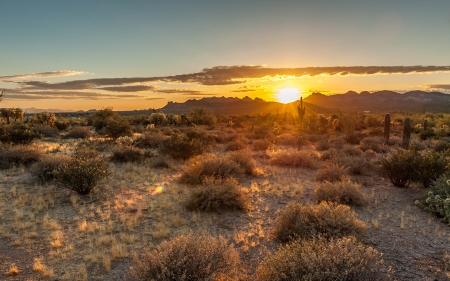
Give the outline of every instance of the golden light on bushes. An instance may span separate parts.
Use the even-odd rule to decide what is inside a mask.
[[[300,93],[299,89],[295,88],[287,88],[283,89],[280,89],[276,95],[277,100],[280,102],[285,104],[296,101],[297,100],[300,98]]]

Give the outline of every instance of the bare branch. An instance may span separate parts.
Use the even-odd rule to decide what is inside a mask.
[[[0,98],[0,102],[2,100],[1,97],[3,97],[6,90],[6,89],[2,90],[1,89]]]

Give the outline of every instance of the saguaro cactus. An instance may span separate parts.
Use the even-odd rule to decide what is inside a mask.
[[[428,123],[426,119],[423,121],[423,130],[426,131],[427,129],[427,127]]]
[[[388,144],[389,144],[390,132],[390,127],[391,123],[390,114],[388,113],[389,114],[385,114],[384,125],[384,135],[385,143]]]
[[[411,121],[409,117],[406,117],[404,120],[403,124],[402,141],[402,146],[406,149],[408,149],[411,135]]]
[[[303,107],[302,96],[300,99],[300,104],[297,106],[298,114],[300,118],[300,127],[304,126],[303,125],[303,120],[306,110],[304,106]]]

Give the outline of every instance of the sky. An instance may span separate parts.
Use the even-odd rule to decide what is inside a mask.
[[[326,94],[339,94],[352,90],[357,92],[387,90],[402,92],[416,90],[450,92],[450,1],[446,0],[277,0],[229,0],[225,1],[211,0],[124,1],[112,0],[53,0],[0,0],[0,89],[6,89],[0,107],[11,107],[70,110],[84,110],[111,107],[115,110],[161,108],[169,101],[182,102],[186,100],[213,96],[262,98],[271,101],[278,101],[280,93],[306,96],[317,91]]]

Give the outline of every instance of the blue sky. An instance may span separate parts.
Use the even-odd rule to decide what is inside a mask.
[[[262,96],[268,100],[283,87],[297,88],[305,94],[315,90],[331,93],[386,89],[404,91],[414,89],[429,90],[429,85],[443,85],[441,91],[449,90],[450,74],[446,70],[431,74],[416,74],[332,75],[285,77],[281,79],[241,79],[239,85],[203,85],[197,81],[146,81],[121,86],[141,86],[134,93],[131,87],[122,92],[102,90],[105,85],[75,90],[81,92],[94,92],[98,94],[87,99],[88,94],[78,95],[65,89],[52,90],[40,88],[28,89],[17,81],[46,81],[50,83],[101,78],[164,77],[202,72],[207,67],[246,65],[263,65],[267,68],[288,68],[354,66],[450,66],[450,0],[335,1],[327,0],[305,1],[118,1],[40,1],[0,0],[0,88],[8,89],[1,106],[77,109],[99,108],[112,105],[115,110],[163,106],[168,100],[182,101],[186,99],[212,95],[239,96]],[[53,76],[19,77],[20,75],[54,72]],[[236,92],[244,86],[252,87],[252,91]],[[5,76],[18,76],[8,82]]]

